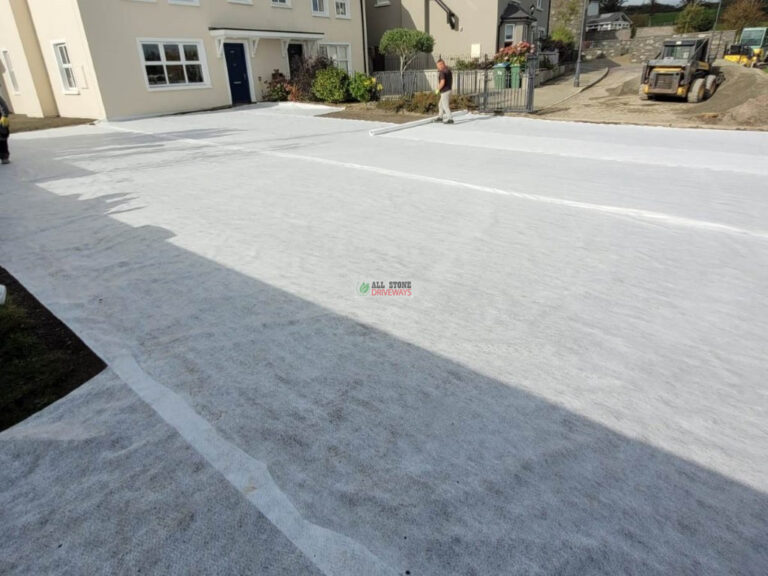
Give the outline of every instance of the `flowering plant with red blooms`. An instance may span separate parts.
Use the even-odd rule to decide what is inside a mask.
[[[514,65],[520,65],[526,62],[528,54],[533,52],[533,45],[525,41],[510,45],[501,50],[495,55],[494,60],[497,63],[508,63]]]

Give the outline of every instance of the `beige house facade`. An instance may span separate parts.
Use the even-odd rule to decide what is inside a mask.
[[[359,0],[0,0],[0,71],[13,111],[29,115],[121,119],[206,109],[262,100],[265,84],[276,69],[289,77],[302,58],[326,55],[347,72],[366,71],[365,46],[365,4]]]
[[[506,45],[523,41],[531,41],[547,35],[549,30],[550,0],[535,0],[516,2],[508,0],[476,0],[472,2],[449,0],[366,0],[367,24],[369,53],[374,61],[382,62],[377,48],[382,35],[389,29],[403,27],[421,30],[433,35],[435,42],[433,57],[441,57],[448,60],[490,57]]]

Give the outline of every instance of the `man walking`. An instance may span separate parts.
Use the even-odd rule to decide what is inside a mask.
[[[0,95],[0,163],[5,164],[9,164],[9,150],[8,146],[9,126],[9,119],[10,111],[8,105]]]
[[[438,122],[443,122],[447,124],[452,124],[454,123],[450,109],[450,98],[452,87],[452,71],[445,63],[443,59],[437,60],[437,66],[439,74],[438,79],[438,88],[436,92],[439,94],[439,109]]]

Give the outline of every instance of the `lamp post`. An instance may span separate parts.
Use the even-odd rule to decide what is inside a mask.
[[[581,28],[580,32],[578,52],[574,80],[574,86],[579,88],[580,84],[581,65],[582,55],[582,49],[584,41],[585,32],[587,15],[588,0],[584,0],[583,4]]]
[[[722,4],[723,0],[719,0],[716,15],[715,21],[712,28],[711,38],[709,44],[707,52],[707,59],[709,59],[709,54],[712,49],[712,46],[714,42],[714,38],[715,32],[718,22]],[[717,58],[717,51],[715,54],[715,58]],[[721,38],[722,40],[722,33]]]

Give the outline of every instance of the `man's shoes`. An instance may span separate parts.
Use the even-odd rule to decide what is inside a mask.
[[[444,122],[446,124],[454,124],[454,120],[452,119],[450,119]]]
[[[438,123],[442,123],[443,121],[443,119],[439,117],[435,119],[435,122]]]
[[[5,158],[1,160],[0,159],[0,163],[4,165],[9,164],[10,164],[10,160],[6,158]]]

